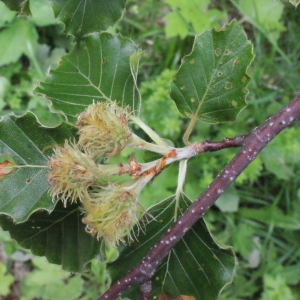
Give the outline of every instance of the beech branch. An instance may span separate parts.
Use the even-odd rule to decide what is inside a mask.
[[[150,281],[156,269],[166,255],[185,234],[204,214],[210,207],[231,184],[237,177],[257,156],[262,149],[278,134],[300,116],[300,93],[290,103],[285,106],[277,113],[268,119],[260,126],[255,128],[248,134],[230,139],[226,138],[221,142],[203,142],[204,151],[215,151],[224,148],[241,146],[240,150],[199,197],[190,206],[182,215],[159,240],[137,266],[130,270],[127,274],[112,285],[108,291],[98,299],[103,300],[107,299],[112,300],[117,298],[133,284],[138,284],[141,288],[141,297],[145,300],[150,299],[149,287],[151,290],[151,285]]]
[[[202,143],[203,151],[204,152],[212,152],[227,148],[240,147],[241,147],[244,141],[244,139],[248,136],[246,135],[240,135],[242,136],[238,136],[231,138],[225,138],[220,142],[210,142],[206,140]]]

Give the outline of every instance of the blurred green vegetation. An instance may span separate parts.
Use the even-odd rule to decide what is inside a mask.
[[[19,115],[28,110],[35,113],[43,124],[51,126],[57,125],[64,118],[59,114],[55,114],[48,109],[49,103],[41,97],[33,94],[33,88],[40,80],[44,79],[49,68],[56,68],[62,55],[66,54],[72,47],[72,38],[61,35],[62,26],[56,22],[51,8],[47,1],[32,0],[23,2],[19,1],[0,1],[0,42],[1,46],[0,53],[0,116],[10,113]],[[18,15],[18,11],[23,11],[19,14]]]
[[[170,100],[168,83],[180,63],[181,58],[190,51],[194,34],[201,33],[203,29],[218,27],[235,18],[243,25],[254,46],[255,58],[249,71],[252,80],[249,86],[248,107],[239,114],[236,122],[221,124],[207,124],[199,122],[191,136],[191,141],[202,141],[206,139],[212,141],[247,133],[293,98],[300,91],[300,25],[299,10],[286,1],[232,1],[226,0],[216,1],[198,0],[188,1],[128,0],[127,10],[122,20],[110,30],[132,38],[145,52],[139,75],[142,104],[141,118],[162,136],[170,140],[178,147],[183,145],[181,137],[189,121],[178,115],[175,104]],[[206,214],[205,219],[212,233],[222,242],[233,246],[239,262],[233,284],[225,288],[219,299],[300,300],[300,170],[299,166],[300,132],[300,121],[296,122],[273,140],[259,156],[239,177],[233,185]],[[5,46],[0,48],[0,102],[1,116],[10,113],[21,114],[27,110],[33,111],[44,125],[54,126],[64,119],[62,115],[50,111],[48,101],[31,93],[38,81],[43,79],[49,67],[55,68],[61,56],[72,49],[72,39],[61,34],[61,25],[57,24],[46,1],[26,1],[21,10],[21,1],[0,1],[0,44]],[[18,247],[5,232],[0,232],[0,299],[57,299],[59,290],[68,294],[60,295],[60,299],[97,299],[98,295],[105,290],[109,279],[106,274],[104,263],[93,261],[91,273],[70,276],[58,267],[45,264],[45,260],[35,257]],[[184,190],[191,199],[195,199],[234,155],[237,150],[228,149],[215,153],[206,153],[190,161]],[[146,207],[174,193],[176,186],[177,165],[168,168],[142,192],[141,202]],[[22,270],[23,278],[17,278],[16,267]],[[44,290],[50,279],[52,290]],[[13,44],[11,40],[12,35],[17,42]],[[4,298],[16,295],[21,298]],[[16,12],[23,10],[21,17]]]

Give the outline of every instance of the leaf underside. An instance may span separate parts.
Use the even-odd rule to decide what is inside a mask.
[[[51,214],[44,211],[34,212],[27,221],[21,224],[14,224],[11,218],[4,216],[0,216],[0,224],[3,230],[9,231],[12,238],[14,239],[23,247],[31,250],[33,254],[46,257],[50,263],[62,265],[62,269],[72,272],[81,272],[88,267],[87,264],[91,259],[100,254],[100,242],[85,232],[84,225],[81,221],[82,215],[77,205],[69,205],[65,209],[60,201]]]
[[[63,57],[58,68],[51,71],[45,82],[40,83],[35,92],[43,95],[52,102],[53,108],[64,113],[70,121],[75,121],[75,115],[83,111],[86,106],[96,101],[116,100],[120,105],[129,105],[135,111],[139,111],[140,101],[139,93],[136,88],[136,71],[140,55],[137,46],[129,39],[107,33],[93,34],[88,36],[82,40],[79,47],[73,50],[73,52]]]
[[[235,119],[237,115],[246,105],[247,86],[250,82],[250,78],[247,74],[247,69],[253,59],[252,46],[248,40],[242,27],[238,25],[237,21],[233,20],[229,25],[219,31],[213,30],[206,30],[200,35],[196,36],[192,51],[189,55],[185,56],[179,69],[171,83],[171,97],[175,102],[180,113],[190,118],[195,117],[203,121],[213,123],[231,121]]]
[[[164,293],[172,297],[176,297],[180,295],[189,295],[201,300],[216,299],[221,290],[224,286],[232,281],[233,274],[236,262],[234,254],[231,248],[222,248],[218,246],[210,234],[202,218],[192,228],[176,245],[162,262],[156,271],[152,278],[152,296],[157,296]],[[150,249],[167,230],[173,221],[175,206],[174,198],[170,197],[154,206],[148,211],[157,221],[152,220],[142,228],[145,233],[140,232],[137,240],[123,250],[117,260],[108,266],[113,282],[122,277],[142,259],[147,254]],[[185,195],[180,198],[179,215],[189,206],[191,202]],[[131,299],[135,299],[139,288],[136,285],[123,295]]]
[[[49,128],[43,127],[32,113],[27,113],[19,118],[12,115],[4,117],[0,122],[0,157],[10,157],[10,163],[16,166],[5,176],[2,176],[0,180],[0,212],[13,218],[15,222],[23,222],[34,212],[41,209],[44,209],[50,212],[54,209],[54,204],[47,192],[48,186],[46,178],[48,157],[51,155],[53,147],[58,144],[63,144],[65,139],[75,138],[75,131],[72,126],[64,123],[55,128]]]
[[[125,6],[126,0],[115,0],[113,1],[107,0],[52,0],[49,2],[53,9],[55,15],[58,20],[65,24],[65,29],[66,33],[71,34],[77,37],[81,37],[86,34],[94,32],[99,32],[105,30],[110,26],[114,25],[117,20],[121,18]]]

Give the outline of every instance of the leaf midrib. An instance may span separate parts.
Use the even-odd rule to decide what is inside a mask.
[[[215,64],[216,58],[215,60],[215,56],[213,56],[214,60],[214,67],[215,71],[213,73],[209,82],[207,86],[204,94],[201,99],[194,115],[196,117],[198,117],[199,112],[211,87],[213,80],[215,77],[221,62],[224,57],[224,50],[221,56],[217,65]],[[226,39],[225,50],[228,45],[228,41],[229,39],[231,44],[232,44],[238,36],[238,34],[232,41],[228,38]],[[214,46],[214,41],[212,33],[212,31],[210,31],[210,38],[211,36],[214,51],[216,50]],[[202,61],[202,57],[201,52],[197,46],[197,52],[198,50],[201,58],[202,67],[204,65]],[[222,79],[225,80],[225,79],[226,78]],[[190,73],[190,68],[189,71]],[[191,77],[191,72],[190,75]],[[206,77],[206,72],[205,75]],[[196,41],[195,42],[196,44]],[[193,50],[192,51],[193,53]]]

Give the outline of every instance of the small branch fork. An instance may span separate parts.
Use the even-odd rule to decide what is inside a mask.
[[[149,287],[151,290],[151,285],[150,281],[157,267],[166,255],[185,234],[203,215],[244,169],[253,161],[261,150],[279,133],[291,124],[294,120],[300,116],[300,93],[289,104],[282,108],[279,112],[268,119],[260,126],[255,128],[247,135],[240,136],[230,139],[225,138],[222,142],[211,143],[206,141],[203,143],[204,151],[216,151],[223,148],[241,146],[241,149],[223,170],[219,174],[201,195],[191,205],[184,213],[159,240],[137,266],[129,271],[124,277],[115,282],[107,292],[98,299],[101,300],[112,300],[118,297],[131,286],[134,284],[140,285],[141,291],[141,299],[146,300],[150,299]]]
[[[200,154],[204,152],[211,152],[220,150],[226,148],[241,147],[246,136],[247,135],[243,135],[232,138],[225,138],[219,142],[210,142],[206,140],[202,143],[198,142],[191,144],[183,148],[175,148],[167,149],[162,158],[151,162],[139,164],[135,159],[134,155],[131,155],[127,164],[120,164],[116,169],[116,166],[112,167],[110,165],[100,166],[103,168],[107,168],[111,172],[110,175],[118,174],[121,175],[127,173],[133,178],[136,178],[142,176],[156,176],[161,173],[166,166],[176,161],[187,160],[192,157]]]

